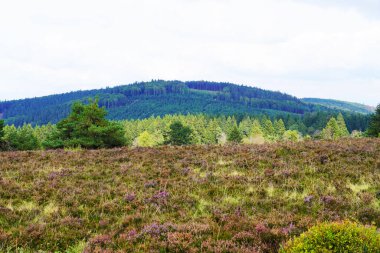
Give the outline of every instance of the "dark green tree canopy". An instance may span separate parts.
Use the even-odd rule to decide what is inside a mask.
[[[242,134],[239,130],[237,126],[234,126],[228,136],[228,141],[236,143],[241,143],[241,142],[243,138]]]
[[[167,135],[167,137],[166,144],[179,145],[186,145],[191,144],[192,140],[191,135],[192,135],[192,131],[189,126],[184,126],[181,122],[177,121],[170,125],[170,129]]]
[[[4,144],[4,138],[3,140],[4,134],[4,124],[5,126],[4,120],[0,120],[0,150],[4,150],[5,149]]]
[[[4,124],[5,126],[4,120],[0,120],[0,144],[2,141],[3,136],[4,138]]]
[[[370,122],[369,127],[367,131],[367,135],[370,137],[380,137],[380,104],[379,104],[376,109],[375,113],[372,116]]]
[[[79,102],[73,104],[71,113],[68,117],[57,124],[57,129],[47,141],[45,144],[47,148],[72,147],[95,148],[108,148],[120,146],[123,146],[125,142],[123,127],[118,123],[109,121],[105,118],[106,114],[106,109],[98,107],[98,101],[95,100],[86,105]]]

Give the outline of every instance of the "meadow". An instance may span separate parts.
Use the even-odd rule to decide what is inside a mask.
[[[153,148],[121,148],[98,150],[68,150],[0,152],[0,252],[9,252],[225,252],[277,252],[283,243],[319,222],[349,220],[380,227],[380,139],[348,138],[334,141],[305,141],[296,143],[286,142],[258,145],[165,146]]]

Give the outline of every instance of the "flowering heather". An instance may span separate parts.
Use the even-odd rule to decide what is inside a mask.
[[[124,196],[126,197],[124,198],[127,202],[131,202],[135,200],[136,196],[136,194],[134,193],[128,193]]]
[[[336,141],[311,141],[257,145],[164,147],[154,148],[91,150],[12,152],[0,152],[0,252],[89,252],[237,252],[268,253],[277,252],[282,245],[291,238],[299,235],[320,222],[352,219],[365,225],[370,223],[380,228],[380,139],[347,139]]]

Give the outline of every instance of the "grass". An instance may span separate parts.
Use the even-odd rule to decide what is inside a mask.
[[[300,234],[319,222],[330,221],[351,220],[380,227],[380,139],[348,139],[337,141],[308,141],[304,142],[260,145],[171,147],[99,150],[68,150],[0,153],[0,252],[200,252],[276,252],[283,243],[292,237]]]

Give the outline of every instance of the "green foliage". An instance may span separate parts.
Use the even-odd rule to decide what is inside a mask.
[[[241,143],[243,138],[242,134],[237,126],[234,126],[231,131],[228,135],[228,141],[230,142],[237,143]]]
[[[5,125],[4,120],[0,120],[0,141],[4,136],[4,127]]]
[[[274,128],[271,120],[267,118],[264,118],[262,122],[262,127],[264,135],[265,138],[269,140],[273,140],[275,137],[275,130]]]
[[[325,139],[331,139],[335,140],[339,138],[341,132],[337,122],[335,118],[331,118],[324,129],[323,129],[322,133],[322,137]]]
[[[369,127],[366,133],[369,137],[380,137],[380,104],[379,104],[376,109],[376,111],[371,117],[371,118],[370,122]]]
[[[58,125],[51,124],[34,127],[33,132],[38,141],[37,148],[51,149],[81,147],[86,148],[90,147],[92,148],[111,147],[120,145],[133,146],[155,146],[165,144],[170,144],[169,139],[170,125],[176,122],[180,122],[184,126],[188,126],[192,132],[186,143],[198,145],[205,144],[225,144],[233,131],[236,131],[237,141],[247,144],[262,144],[266,142],[271,142],[284,140],[293,141],[301,140],[303,136],[307,136],[297,129],[304,129],[303,124],[300,119],[296,120],[292,117],[273,119],[266,117],[254,117],[242,116],[238,117],[224,116],[213,117],[201,114],[195,115],[168,115],[136,120],[126,120],[121,122],[107,121],[104,117],[105,113],[104,109],[97,106],[89,110],[92,114],[88,114],[83,107],[90,107],[90,105],[78,104],[75,109],[76,114],[72,114]],[[342,115],[338,115],[339,122],[334,116],[329,121],[325,130],[321,132],[312,128],[307,130],[315,138],[322,138],[322,134],[327,139],[337,139],[346,136],[347,132]],[[352,137],[362,137],[354,131]],[[123,139],[119,144],[115,145],[115,140],[120,140]],[[237,133],[236,127],[240,133],[242,141]],[[97,117],[103,117],[103,120],[96,120]],[[16,134],[21,129],[15,128]],[[10,133],[8,139],[13,139]],[[286,132],[286,130],[292,130],[293,132]],[[16,149],[15,144],[11,149]],[[150,135],[148,137],[145,131]],[[91,124],[93,119],[94,125]]]
[[[336,100],[330,99],[307,98],[306,98],[301,99],[301,100],[307,103],[318,105],[321,105],[332,109],[336,109],[346,111],[355,112],[363,114],[369,114],[373,112],[373,108],[369,106],[363,104],[350,102]]]
[[[177,121],[170,125],[170,129],[167,134],[167,138],[166,142],[167,144],[176,145],[186,145],[191,144],[192,140],[191,136],[193,131],[188,126],[184,126],[181,122]]]
[[[71,114],[65,119],[61,121],[57,124],[57,132],[52,132],[51,136],[45,144],[46,147],[60,147],[61,143],[65,147],[101,148],[106,148],[123,146],[125,142],[123,126],[116,122],[111,122],[105,119],[106,111],[104,108],[100,108],[97,101],[91,101],[87,106],[79,102],[78,102],[73,105]]]
[[[252,124],[252,126],[251,130],[250,135],[254,137],[259,136],[264,136],[264,134],[259,120],[257,119],[255,119]]]
[[[301,137],[300,138],[300,133],[296,130],[289,130],[285,131],[283,135],[283,139],[286,141],[290,141],[295,142],[300,141]]]
[[[14,150],[18,150],[22,151],[29,150],[35,150],[40,148],[40,144],[39,141],[36,136],[35,136],[33,127],[29,124],[26,125],[26,124],[21,127],[17,128],[14,125],[10,126],[6,126],[4,129],[4,138],[5,144],[7,147],[7,149]]]
[[[347,129],[345,121],[342,114],[338,114],[337,118],[332,117],[329,121],[326,126],[323,130],[322,133],[322,137],[325,139],[331,139],[335,140],[339,138],[346,137],[350,135],[348,130]]]
[[[0,150],[3,150],[5,148],[4,145],[4,139],[3,141],[4,133],[4,127],[5,125],[4,120],[0,120]]]
[[[339,128],[340,134],[339,132],[339,137],[346,137],[350,135],[350,134],[347,128],[343,115],[340,112],[337,117],[337,123]]]
[[[321,130],[326,124],[330,117],[336,117],[339,111],[316,105],[305,103],[294,97],[278,92],[268,91],[252,87],[240,86],[228,83],[219,83],[199,81],[195,82],[187,82],[154,80],[150,82],[137,83],[98,90],[81,91],[30,99],[0,102],[0,112],[8,125],[22,126],[25,122],[34,125],[43,125],[49,123],[56,123],[65,118],[70,114],[71,105],[76,101],[86,102],[90,98],[99,96],[99,106],[108,109],[107,118],[111,120],[141,119],[172,114],[197,114],[202,113],[209,116],[234,116],[239,123],[244,116],[259,118],[265,115],[272,120],[282,118],[287,129],[297,130],[305,134],[312,134],[316,130]],[[343,114],[350,132],[354,130],[365,131],[368,125],[369,115],[345,112]],[[248,135],[242,124],[241,130],[244,135]],[[231,129],[222,128],[222,132],[229,133]],[[134,139],[127,139],[128,143],[132,143]],[[292,123],[287,118],[291,119]]]
[[[282,119],[280,119],[274,122],[274,131],[275,139],[277,140],[281,140],[286,130],[285,125]]]
[[[286,253],[296,253],[319,252],[325,252],[338,253],[342,252],[353,253],[357,253],[380,252],[380,234],[376,231],[376,227],[370,227],[357,224],[349,221],[344,222],[322,223],[311,228],[299,237],[287,243],[284,248],[279,252]]]
[[[136,145],[142,147],[152,147],[156,145],[156,141],[154,140],[154,136],[147,131],[144,131],[137,137],[136,141]]]

